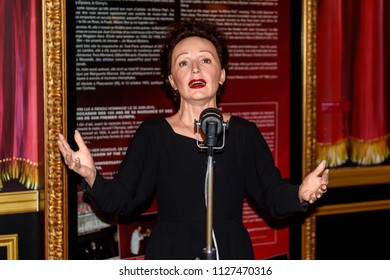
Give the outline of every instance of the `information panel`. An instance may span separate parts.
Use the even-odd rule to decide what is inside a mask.
[[[290,62],[290,0],[240,1],[208,1],[204,0],[188,1],[184,0],[150,1],[101,1],[77,0],[67,6],[74,14],[69,16],[74,30],[67,33],[74,38],[75,46],[68,46],[75,67],[71,72],[73,84],[68,87],[76,93],[77,105],[77,127],[92,152],[97,168],[102,175],[108,178],[113,177],[137,128],[144,119],[159,116],[167,116],[174,113],[173,105],[161,89],[162,81],[159,65],[159,51],[167,26],[177,19],[195,19],[214,21],[228,36],[230,59],[226,90],[220,105],[222,111],[243,117],[256,123],[266,140],[283,175],[288,178],[289,162]],[[243,215],[245,224],[251,236],[257,259],[276,257],[288,258],[289,250],[288,229],[272,229],[249,204],[245,202]],[[110,256],[124,258],[142,258],[142,250],[137,257],[129,251],[129,240],[135,227],[141,224],[143,233],[154,225],[157,208],[153,204],[138,221],[119,226],[119,231],[112,238],[119,242],[119,256]],[[86,205],[80,188],[80,204],[83,211],[79,211],[79,234],[85,236],[111,226],[101,222]]]

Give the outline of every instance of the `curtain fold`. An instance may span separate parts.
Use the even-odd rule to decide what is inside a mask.
[[[317,141],[316,159],[318,163],[325,159],[330,167],[335,167],[344,164],[348,159],[347,147],[348,141],[348,136],[344,126],[346,113],[349,109],[349,101],[343,97],[343,38],[344,34],[343,30],[342,5],[342,0],[321,0],[318,2],[317,43],[317,123],[316,129]]]
[[[349,161],[358,165],[373,165],[383,163],[389,156],[389,146],[388,95],[385,77],[389,75],[388,71],[389,67],[385,65],[386,51],[385,46],[386,42],[385,37],[384,4],[383,0],[318,0],[317,55],[317,150],[316,158],[318,162],[325,159],[330,167],[335,167],[343,165]]]
[[[5,32],[4,34],[5,28],[5,20],[4,16],[5,8],[5,3],[4,1],[0,1],[0,53],[0,134],[0,147],[4,146],[3,141],[4,143],[3,136],[3,124],[5,120],[5,111],[4,113],[5,108],[4,103],[5,105],[4,99],[3,88],[4,90],[3,83],[4,85],[3,76],[4,54],[4,48],[5,40],[4,42]],[[2,148],[1,148],[0,153],[0,163],[3,161],[3,155]],[[0,169],[2,165],[0,164]]]
[[[386,115],[387,105],[385,101],[385,90],[384,44],[384,27],[383,0],[359,0],[354,4],[359,6],[357,31],[355,44],[356,48],[355,56],[353,62],[354,63],[352,116],[351,125],[351,161],[360,165],[370,165],[382,163],[389,155],[387,123]]]
[[[11,180],[19,183],[28,189],[37,189],[39,185],[38,178],[38,104],[37,42],[37,18],[36,1],[18,0],[0,0],[1,18],[0,36],[2,44],[0,50],[1,60],[0,71],[2,84],[0,92],[2,117],[0,128],[1,135],[0,146],[0,191],[3,187],[4,183]]]

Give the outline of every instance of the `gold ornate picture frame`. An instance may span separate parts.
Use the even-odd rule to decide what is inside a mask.
[[[45,128],[44,133],[45,148],[44,175],[44,179],[45,201],[44,205],[45,213],[44,229],[45,235],[45,259],[68,259],[68,212],[67,208],[68,200],[67,177],[57,145],[57,133],[61,133],[67,137],[66,106],[66,15],[65,9],[66,5],[66,0],[42,0],[43,57],[44,111]]]
[[[302,110],[303,116],[302,139],[302,178],[311,172],[316,166],[316,83],[317,73],[316,69],[317,57],[317,33],[317,0],[302,0],[302,89],[303,99]],[[315,259],[316,241],[316,218],[319,216],[341,214],[349,213],[390,209],[390,200],[386,200],[360,202],[344,204],[330,205],[326,205],[319,207],[309,216],[305,220],[302,226],[302,238],[301,255],[302,259]],[[354,187],[390,183],[390,165],[382,165],[380,166],[341,168],[331,169],[330,174],[329,189],[344,187]]]
[[[5,248],[7,252],[7,260],[17,260],[18,258],[18,235],[16,234],[8,234],[6,235],[0,235],[0,247],[5,247]]]
[[[302,23],[302,57],[303,77],[302,81],[303,93],[303,102],[302,106],[303,112],[303,159],[302,164],[303,176],[309,173],[316,165],[316,116],[317,112],[316,107],[316,90],[317,71],[316,67],[317,59],[317,4],[318,0],[303,0]],[[377,184],[390,183],[390,165],[365,166],[336,168],[331,170],[332,176],[330,183],[330,187],[340,187],[355,186],[371,184]]]

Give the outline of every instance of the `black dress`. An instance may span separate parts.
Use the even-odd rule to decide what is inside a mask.
[[[144,121],[138,129],[114,180],[106,180],[99,173],[92,188],[86,190],[100,211],[112,214],[127,215],[138,209],[155,194],[157,195],[158,211],[158,223],[154,226],[145,255],[145,259],[195,259],[200,257],[205,244],[206,209],[205,204],[205,177],[207,166],[207,153],[198,151],[196,140],[175,133],[167,121],[162,118]],[[239,117],[232,116],[229,122],[225,146],[222,152],[216,152],[214,156],[215,163],[214,176],[214,229],[220,259],[254,259],[250,238],[242,222],[242,211],[244,195],[248,195],[273,218],[282,218],[305,210],[298,198],[298,186],[290,184],[281,177],[279,170],[275,167],[272,155],[264,139],[255,124]]]

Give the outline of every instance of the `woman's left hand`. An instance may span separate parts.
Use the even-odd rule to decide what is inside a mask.
[[[321,198],[323,194],[327,191],[327,187],[329,180],[329,169],[326,169],[326,161],[322,161],[316,168],[316,169],[306,176],[303,181],[299,189],[299,198],[301,202],[307,201],[312,205],[317,199]]]

